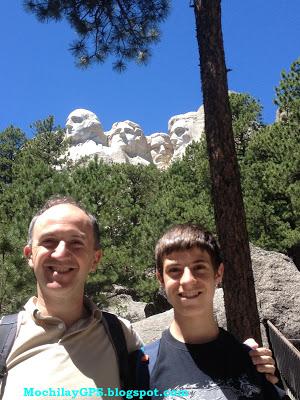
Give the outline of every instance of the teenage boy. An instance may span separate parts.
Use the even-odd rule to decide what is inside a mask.
[[[168,300],[174,309],[174,318],[169,329],[163,333],[156,362],[151,375],[150,382],[151,389],[157,389],[162,393],[167,390],[171,390],[171,398],[183,396],[188,399],[276,399],[280,398],[274,386],[266,380],[265,376],[257,372],[249,356],[249,347],[239,342],[228,332],[218,327],[213,311],[213,301],[215,289],[222,281],[224,270],[218,245],[216,239],[208,232],[196,225],[190,224],[184,224],[172,227],[163,235],[156,245],[155,254],[158,279],[165,290]]]

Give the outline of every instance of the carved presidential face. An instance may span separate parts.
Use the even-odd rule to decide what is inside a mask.
[[[159,168],[163,168],[167,167],[173,155],[174,151],[169,135],[162,133],[155,133],[155,134],[148,136],[147,140],[149,144],[151,154],[154,164],[158,166]]]
[[[72,112],[69,115],[67,119],[66,125],[67,135],[71,136],[74,135],[80,131],[93,129],[94,130],[100,127],[101,127],[100,121],[98,119],[96,115],[92,112],[87,110],[81,109],[77,109]]]
[[[179,148],[183,146],[188,144],[191,140],[191,134],[190,130],[192,123],[190,124],[183,123],[183,121],[181,120],[175,120],[174,122],[170,124],[169,133],[172,145],[173,145],[175,151]]]
[[[139,125],[131,121],[126,121],[114,123],[109,134],[109,146],[115,149],[120,149],[124,151],[129,157],[134,157],[146,153],[148,148],[147,141]]]
[[[88,110],[82,109],[77,109],[70,113],[67,119],[66,126],[66,136],[72,140],[72,144],[77,144],[83,142],[87,140],[94,140],[98,143],[106,144],[106,137],[104,133],[100,122],[96,115],[92,112]]]

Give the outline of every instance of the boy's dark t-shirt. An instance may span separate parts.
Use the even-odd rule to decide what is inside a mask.
[[[225,330],[221,329],[217,340],[204,344],[187,344],[177,341],[168,330],[163,333],[160,345],[158,357],[150,378],[150,389],[159,389],[160,393],[170,389],[176,391],[167,396],[169,400],[174,399],[206,400],[210,399],[217,400],[229,399],[234,400],[250,399],[255,400],[267,399],[271,400],[280,399],[274,386],[265,379],[264,375],[257,372],[248,354],[249,348],[239,342]]]

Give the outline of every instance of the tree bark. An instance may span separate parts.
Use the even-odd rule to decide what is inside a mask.
[[[232,126],[232,119],[228,95],[227,72],[225,62],[221,23],[221,0],[194,0],[194,6],[199,53],[205,116],[205,128],[212,184],[212,191],[217,231],[225,265],[224,286],[224,297],[228,330],[241,340],[252,336],[261,344],[260,325],[256,299],[245,214],[242,195],[239,170],[235,148]]]

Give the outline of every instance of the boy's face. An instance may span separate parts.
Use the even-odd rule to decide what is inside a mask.
[[[210,316],[213,312],[213,299],[216,286],[221,282],[224,268],[222,263],[216,272],[209,254],[206,250],[197,247],[193,247],[192,249],[181,251],[174,251],[165,257],[163,263],[163,275],[157,273],[158,278],[165,289],[167,297],[169,302],[174,308],[175,313],[185,316]]]

